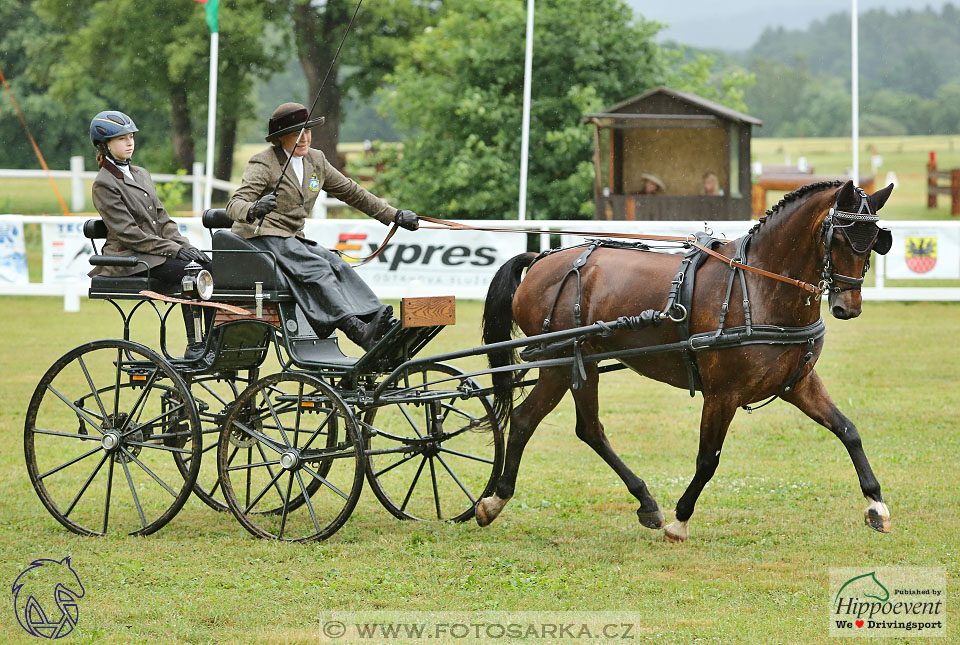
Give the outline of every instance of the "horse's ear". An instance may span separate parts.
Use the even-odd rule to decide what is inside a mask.
[[[874,213],[880,210],[886,202],[893,190],[895,184],[891,183],[888,186],[870,195],[869,200],[871,206]]]
[[[841,210],[844,209],[850,210],[856,205],[855,194],[855,189],[852,180],[848,180],[841,188],[837,196],[836,203]]]

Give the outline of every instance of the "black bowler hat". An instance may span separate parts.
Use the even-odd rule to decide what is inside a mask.
[[[275,111],[269,121],[268,134],[265,138],[267,142],[272,142],[279,137],[292,132],[298,131],[303,128],[310,129],[322,125],[325,121],[324,116],[309,120],[309,111],[301,104],[293,102],[281,104]]]

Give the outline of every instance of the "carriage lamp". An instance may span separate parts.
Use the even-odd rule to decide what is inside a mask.
[[[202,268],[198,263],[191,261],[185,268],[185,273],[181,281],[181,293],[183,298],[209,300],[213,292],[213,281],[211,273],[207,270]]]

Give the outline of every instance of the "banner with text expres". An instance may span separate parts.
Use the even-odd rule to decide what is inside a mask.
[[[526,250],[526,235],[519,233],[499,233],[469,230],[437,230],[423,229],[413,232],[399,229],[380,255],[357,270],[367,284],[382,298],[447,295],[470,299],[482,299],[495,272],[506,260]],[[376,220],[307,220],[304,234],[326,248],[340,250],[346,259],[366,257],[378,248],[390,229]]]
[[[450,295],[470,299],[482,299],[495,272],[507,259],[526,250],[526,235],[518,233],[500,233],[452,230],[421,230],[413,232],[400,229],[377,258],[357,270],[379,297],[392,299],[417,296]],[[91,268],[87,259],[93,252],[89,241],[82,234],[82,217],[57,217],[43,223],[43,282],[85,282]],[[372,219],[359,220],[307,220],[304,234],[326,248],[339,250],[347,256],[366,257],[378,247],[391,229]],[[199,218],[174,218],[181,232],[198,248],[208,250],[212,247],[209,235]]]

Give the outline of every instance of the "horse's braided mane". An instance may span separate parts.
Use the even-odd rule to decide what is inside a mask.
[[[770,209],[765,211],[765,215],[759,218],[758,223],[751,228],[750,233],[756,233],[769,217],[779,212],[790,203],[812,192],[815,192],[825,188],[838,187],[844,184],[844,180],[830,180],[817,182],[805,185],[792,192],[787,194],[775,205]]]

